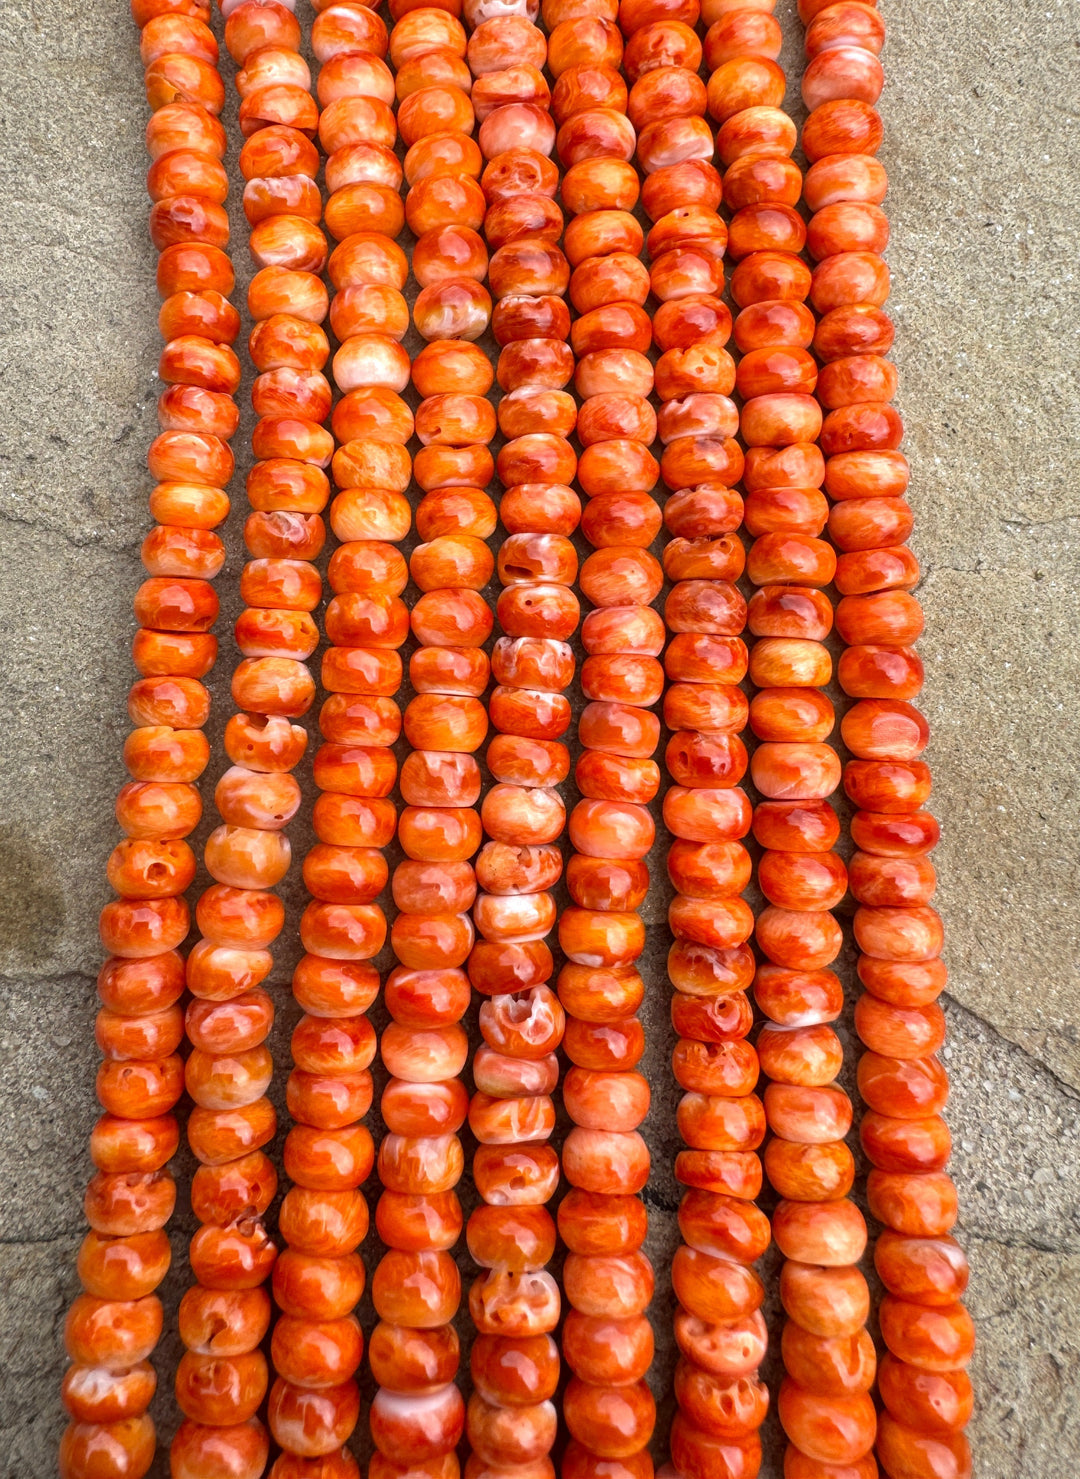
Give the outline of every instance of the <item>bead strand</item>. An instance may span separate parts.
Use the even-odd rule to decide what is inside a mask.
[[[277,1189],[276,1171],[263,1149],[276,1132],[276,1114],[266,1094],[274,1067],[265,1040],[273,1021],[273,1002],[261,985],[274,965],[269,948],[284,924],[284,906],[273,890],[288,870],[292,853],[283,829],[300,804],[300,788],[290,772],[305,752],[308,733],[294,721],[311,706],[315,684],[305,664],[318,642],[312,612],[321,598],[321,578],[311,562],[321,549],[330,439],[321,424],[330,410],[330,388],[320,371],[329,350],[321,325],[328,300],[317,275],[326,260],[313,133],[318,121],[306,65],[298,53],[300,29],[290,7],[275,0],[224,0],[225,42],[236,64],[249,247],[258,270],[247,293],[254,325],[248,344],[257,374],[252,386],[255,464],[248,477],[247,562],[240,577],[244,608],[234,630],[241,657],[232,679],[232,695],[240,710],[225,727],[225,748],[231,764],[214,791],[221,824],[208,838],[203,859],[214,882],[201,896],[195,915],[201,936],[187,961],[189,1056],[184,1077],[195,1106],[188,1124],[188,1141],[199,1164],[192,1183],[192,1208],[202,1225],[191,1241],[190,1262],[197,1281],[180,1302],[180,1334],[186,1348],[176,1375],[177,1402],[185,1416],[169,1455],[174,1479],[201,1479],[211,1469],[256,1479],[265,1467],[269,1438],[255,1415],[267,1392],[268,1366],[260,1346],[270,1321],[270,1300],[264,1287],[277,1253],[262,1219]]]
[[[406,500],[412,415],[398,394],[409,374],[399,342],[407,327],[404,256],[393,240],[403,225],[400,164],[394,155],[393,82],[385,62],[387,28],[371,9],[348,1],[318,8],[310,40],[318,63],[319,136],[326,153],[326,226],[338,244],[328,264],[334,295],[329,318],[339,343],[331,371],[341,398],[333,409],[334,454],[331,527],[340,542],[327,567],[332,596],[324,620],[329,646],[322,658],[321,745],[314,758],[316,842],[304,858],[304,881],[312,897],[299,924],[304,953],[293,975],[293,994],[304,1013],[294,1031],[286,1100],[293,1123],[285,1142],[285,1169],[292,1183],[280,1208],[282,1251],[274,1269],[273,1290],[280,1311],[270,1348],[277,1379],[271,1393],[270,1426],[282,1450],[271,1479],[353,1479],[359,1468],[345,1444],[359,1420],[360,1400],[355,1376],[364,1344],[354,1309],[364,1289],[365,1271],[357,1250],[369,1227],[368,1204],[360,1188],[373,1168],[375,1145],[363,1119],[371,1105],[375,1033],[365,1014],[378,995],[379,978],[369,962],[386,940],[386,921],[377,901],[389,874],[381,851],[394,836],[396,762],[391,749],[401,730],[394,697],[403,668],[397,650],[407,634],[407,616],[399,595],[408,578],[403,557],[393,544],[407,534],[411,520]]]
[[[472,858],[480,844],[478,748],[488,729],[482,702],[490,665],[483,646],[492,629],[492,615],[481,594],[494,564],[484,539],[495,529],[495,508],[483,490],[493,475],[494,411],[484,398],[494,378],[488,359],[471,342],[486,329],[491,307],[484,285],[488,256],[478,232],[484,214],[464,29],[454,15],[435,7],[400,12],[389,39],[398,101],[397,124],[405,147],[406,219],[416,237],[411,266],[420,290],[413,307],[414,326],[428,343],[412,361],[412,384],[420,396],[414,477],[425,495],[417,510],[418,544],[409,559],[410,576],[421,593],[410,612],[412,634],[419,644],[410,659],[411,699],[403,721],[410,750],[402,766],[399,841],[407,859],[394,869],[393,892],[398,911],[390,937],[399,964],[387,980],[386,1004],[393,1021],[380,1042],[383,1063],[392,1076],[380,1103],[388,1133],[380,1144],[377,1228],[387,1249],[375,1273],[372,1293],[379,1321],[370,1343],[372,1369],[379,1386],[370,1415],[377,1479],[422,1472],[434,1479],[458,1479],[455,1449],[464,1431],[465,1406],[458,1386],[459,1340],[452,1323],[460,1304],[460,1276],[451,1252],[462,1232],[463,1214],[455,1188],[465,1168],[458,1132],[467,1116],[468,1094],[460,1076],[469,1054],[462,1021],[471,996],[464,966],[475,937],[468,911],[476,894]]]
[[[468,1219],[469,1251],[480,1269],[469,1303],[477,1333],[470,1355],[474,1391],[467,1408],[468,1479],[510,1479],[524,1470],[535,1479],[554,1479],[549,1453],[558,1429],[553,1398],[561,1370],[554,1332],[562,1310],[557,1284],[545,1267],[555,1251],[556,1225],[546,1206],[558,1185],[558,1157],[546,1143],[556,1125],[553,1099],[564,1016],[550,985],[555,963],[547,941],[557,917],[551,889],[564,870],[558,842],[565,825],[565,805],[558,788],[569,774],[570,753],[561,739],[572,719],[565,691],[576,664],[568,640],[578,628],[579,604],[571,589],[579,561],[570,537],[580,518],[580,501],[571,487],[577,459],[568,439],[576,422],[576,402],[565,389],[573,374],[569,313],[564,300],[570,269],[558,245],[564,218],[554,199],[558,184],[549,86],[543,75],[548,42],[533,21],[536,5],[491,6],[484,0],[464,7],[471,30],[467,53],[484,167],[482,179],[498,359],[499,429],[507,440],[497,458],[504,538],[497,559],[500,584],[489,718],[496,733],[485,754],[494,785],[483,798],[482,819],[487,840],[476,861],[475,943],[468,966],[472,984],[484,998],[479,1021],[484,1044],[474,1055],[469,1124],[478,1141],[473,1174],[482,1202]]]
[[[821,691],[833,677],[826,641],[834,620],[825,587],[832,581],[836,557],[821,536],[827,514],[818,436],[822,419],[813,395],[818,369],[809,349],[814,321],[805,304],[811,276],[801,257],[807,230],[797,209],[803,177],[790,157],[796,138],[794,124],[781,110],[786,78],[776,62],[781,38],[769,4],[726,12],[716,20],[706,41],[712,114],[727,132],[724,187],[731,218],[732,294],[741,311],[735,323],[742,434],[746,448],[746,524],[754,539],[747,559],[747,576],[758,589],[748,607],[752,635],[750,724],[759,743],[751,763],[752,780],[763,799],[754,812],[754,837],[764,849],[757,878],[768,903],[757,923],[756,938],[764,957],[755,977],[755,1000],[770,1022],[758,1038],[770,1139],[763,1159],[770,1182],[782,1198],[773,1215],[773,1236],[785,1258],[779,1291],[788,1317],[781,1346],[786,1372],[778,1397],[779,1417],[790,1442],[784,1470],[798,1479],[819,1479],[828,1464],[864,1465],[874,1440],[874,1349],[865,1328],[869,1292],[857,1264],[866,1246],[865,1222],[848,1195],[854,1180],[854,1161],[844,1139],[853,1118],[849,1097],[835,1084],[843,1049],[831,1025],[842,1005],[842,988],[830,967],[843,939],[832,911],[847,890],[846,867],[833,850],[840,826],[828,799],[839,783],[839,759],[827,740],[835,724],[832,702]]]
[[[762,1455],[758,1431],[768,1408],[768,1392],[756,1373],[767,1346],[762,1283],[751,1266],[769,1244],[769,1222],[753,1203],[760,1190],[764,1109],[755,1091],[759,1060],[746,1038],[753,1018],[746,991],[753,977],[752,912],[740,896],[750,879],[750,857],[741,840],[750,829],[750,804],[740,785],[749,761],[740,733],[747,721],[747,702],[738,685],[746,674],[746,604],[736,586],[746,561],[737,531],[744,509],[734,486],[742,476],[744,457],[736,441],[735,366],[727,348],[732,315],[722,300],[727,229],[717,213],[722,194],[700,65],[697,5],[642,6],[642,25],[633,38],[650,67],[635,80],[630,102],[651,120],[639,139],[638,158],[647,176],[642,200],[653,224],[648,240],[653,291],[660,303],[653,330],[662,353],[656,367],[663,478],[667,486],[665,570],[673,585],[664,608],[668,632],[665,720],[673,732],[664,757],[673,784],[665,795],[665,821],[677,840],[668,853],[668,872],[677,891],[668,914],[675,942],[669,954],[673,1024],[679,1035],[672,1066],[683,1094],[678,1125],[687,1147],[676,1159],[676,1176],[686,1188],[678,1215],[683,1240],[671,1270],[679,1306],[674,1327],[681,1358],[674,1378],[678,1408],[669,1443],[676,1472],[756,1476]]]
[[[225,97],[207,0],[134,0],[151,115],[147,129],[151,240],[160,253],[157,283],[162,294],[159,434],[147,456],[156,484],[149,501],[154,524],[140,551],[148,576],[136,594],[135,680],[127,704],[134,728],[123,748],[130,779],[117,797],[116,816],[125,837],[112,851],[106,873],[117,896],[101,910],[100,935],[109,956],[100,973],[96,1037],[104,1058],[96,1082],[103,1113],[91,1133],[90,1152],[96,1171],[83,1198],[89,1229],[77,1257],[82,1292],[69,1310],[63,1338],[72,1364],[63,1377],[62,1398],[70,1420],[60,1444],[59,1469],[63,1479],[113,1475],[139,1479],[154,1461],[156,1429],[147,1411],[157,1380],[149,1359],[163,1328],[162,1306],[155,1292],[170,1267],[171,1253],[165,1228],[177,1196],[168,1164],[180,1141],[173,1109],[184,1089],[181,1059],[183,962],[176,950],[189,931],[190,915],[183,894],[195,876],[195,856],[185,840],[201,819],[201,801],[196,784],[210,757],[203,729],[210,698],[202,682],[217,654],[211,630],[219,605],[210,583],[224,564],[224,544],[214,531],[229,511],[225,488],[234,466],[228,443],[238,427],[239,364],[232,349],[241,321],[226,296],[234,287],[227,246],[225,135],[218,118]]]
[[[574,1374],[564,1394],[563,1412],[572,1440],[562,1460],[563,1479],[650,1479],[653,1467],[646,1448],[655,1426],[655,1402],[644,1378],[653,1357],[653,1333],[645,1312],[653,1295],[653,1269],[642,1249],[648,1221],[639,1195],[649,1176],[650,1157],[639,1127],[651,1102],[648,1082],[636,1069],[644,1049],[644,1032],[636,1014],[645,990],[635,964],[645,947],[645,928],[638,911],[650,881],[644,859],[656,835],[648,804],[658,793],[660,774],[652,755],[659,740],[659,720],[652,711],[662,694],[663,623],[651,605],[662,587],[662,570],[648,549],[660,528],[661,514],[652,494],[660,471],[650,449],[657,423],[647,397],[653,390],[647,272],[640,260],[644,231],[631,213],[641,190],[632,162],[637,134],[627,115],[628,90],[619,70],[624,50],[615,0],[545,0],[558,155],[564,169],[561,198],[570,217],[563,245],[572,270],[569,287],[581,451],[577,481],[587,500],[580,527],[593,549],[581,568],[580,589],[593,608],[582,623],[584,708],[577,731],[583,748],[574,773],[581,798],[570,816],[567,885],[574,904],[560,917],[559,941],[567,961],[557,980],[566,1016],[564,1047],[571,1064],[562,1093],[573,1126],[563,1146],[563,1169],[572,1189],[559,1206],[558,1226],[566,1248],[564,1354]]]
[[[850,883],[857,904],[854,927],[864,994],[856,1006],[856,1028],[867,1050],[859,1060],[859,1088],[867,1107],[861,1123],[861,1143],[873,1167],[866,1185],[871,1211],[885,1226],[875,1242],[875,1265],[887,1291],[878,1315],[886,1353],[877,1376],[882,1406],[876,1455],[892,1479],[963,1479],[971,1473],[971,1453],[962,1430],[972,1414],[972,1388],[965,1369],[975,1344],[972,1322],[961,1301],[968,1279],[967,1257],[949,1233],[956,1219],[956,1189],[946,1170],[951,1141],[941,1113],[948,1094],[947,1074],[936,1055],[946,1026],[937,998],[945,984],[941,921],[930,903],[937,879],[928,855],[937,842],[938,824],[925,810],[931,771],[920,757],[930,737],[926,720],[912,703],[922,687],[922,664],[912,645],[923,629],[923,612],[912,593],[920,568],[905,544],[914,520],[905,496],[910,471],[900,448],[903,426],[891,402],[898,380],[887,358],[894,325],[885,312],[890,276],[881,255],[888,241],[885,170],[875,157],[884,132],[875,106],[883,85],[884,22],[872,5],[844,1],[799,6],[807,28],[803,98],[811,111],[804,128],[809,252],[816,263],[811,296],[820,315],[815,344],[822,367],[816,391],[825,417],[822,433],[830,534],[837,549],[837,631],[847,646],[838,663],[838,683],[853,703],[842,718],[842,737],[853,758],[844,765],[844,787],[855,808]]]

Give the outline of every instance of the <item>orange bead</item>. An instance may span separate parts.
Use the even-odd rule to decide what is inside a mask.
[[[440,1387],[451,1381],[457,1370],[459,1355],[459,1342],[452,1326],[444,1326],[426,1330],[419,1330],[379,1323],[372,1334],[369,1351],[373,1375],[382,1387],[391,1391],[408,1392]]]
[[[450,1453],[461,1438],[465,1424],[464,1402],[457,1387],[451,1383],[431,1393],[405,1396],[381,1390],[373,1401],[370,1416],[372,1438],[383,1456],[411,1472],[412,1466],[429,1462],[432,1457]]]
[[[842,1139],[850,1127],[852,1116],[850,1100],[841,1089],[826,1086],[818,1087],[772,1083],[765,1089],[765,1103],[771,1129],[785,1139],[803,1144],[820,1144]]]
[[[467,1434],[476,1459],[496,1469],[543,1461],[555,1440],[558,1419],[554,1405],[549,1401],[510,1408],[488,1402],[478,1393],[474,1393],[469,1402],[467,1414]]]
[[[266,1358],[260,1350],[230,1357],[198,1355],[187,1350],[181,1358],[176,1377],[176,1397],[181,1410],[194,1422],[215,1425],[232,1418],[243,1423],[253,1417],[266,1392],[268,1374]]]
[[[861,1329],[851,1336],[817,1337],[789,1320],[785,1325],[782,1337],[782,1350],[785,1368],[793,1382],[804,1392],[829,1397],[836,1397],[869,1392],[874,1382],[876,1356],[872,1342],[867,1332]]]
[[[870,1303],[866,1280],[858,1269],[849,1267],[827,1268],[790,1262],[783,1264],[780,1279],[780,1293],[785,1311],[792,1320],[813,1335],[829,1338],[854,1334],[867,1323]]]
[[[647,1445],[655,1425],[655,1402],[645,1382],[618,1388],[589,1385],[576,1377],[571,1380],[564,1396],[563,1413],[571,1435],[587,1449],[605,1458],[631,1457]]]
[[[821,1463],[855,1463],[871,1451],[876,1433],[876,1416],[871,1398],[867,1394],[827,1397],[801,1389],[790,1377],[782,1383],[778,1399],[778,1413],[788,1438],[803,1453]]]
[[[275,1299],[284,1314],[302,1318],[331,1320],[343,1318],[352,1312],[364,1289],[364,1271],[359,1255],[353,1254],[332,1258],[323,1258],[286,1248],[274,1264],[273,1289]]]
[[[550,1336],[519,1337],[479,1336],[473,1344],[470,1362],[475,1389],[485,1403],[515,1409],[546,1401],[555,1393],[559,1372],[558,1349]]]
[[[924,1306],[940,1307],[956,1303],[963,1294],[968,1282],[968,1262],[960,1246],[952,1238],[930,1239],[907,1238],[891,1230],[887,1230],[880,1235],[875,1248],[875,1264],[890,1294]]]
[[[671,1445],[673,1461],[689,1479],[706,1479],[711,1474],[719,1472],[735,1476],[739,1479],[749,1479],[760,1470],[761,1444],[756,1432],[745,1437],[727,1438],[716,1437],[692,1425],[680,1412],[675,1418],[672,1428]]]
[[[786,969],[770,964],[764,964],[758,969],[755,981],[755,998],[762,1011],[779,1025],[792,1026],[833,1021],[839,1013],[843,998],[839,979],[830,971],[808,972]]]
[[[64,1325],[64,1345],[71,1359],[81,1364],[102,1367],[107,1370],[121,1371],[146,1359],[160,1336],[162,1317],[160,1301],[152,1294],[133,1301],[111,1301],[86,1293],[78,1296],[69,1309]]]
[[[62,1384],[61,1397],[69,1416],[78,1423],[115,1423],[140,1417],[152,1399],[156,1383],[155,1373],[148,1363],[140,1363],[123,1373],[106,1373],[100,1367],[71,1366],[65,1373]]]
[[[973,1471],[970,1446],[962,1433],[937,1434],[926,1433],[897,1421],[886,1412],[880,1419],[877,1450],[882,1463],[895,1473],[917,1475],[947,1476],[951,1479],[969,1479]]]
[[[882,1302],[880,1313],[882,1336],[891,1353],[906,1364],[932,1372],[944,1372],[965,1367],[970,1361],[974,1348],[975,1338],[973,1322],[964,1307],[956,1302],[930,1309],[887,1294]]]
[[[492,1270],[481,1275],[470,1289],[469,1304],[472,1320],[480,1334],[496,1334],[522,1338],[551,1332],[558,1325],[560,1302],[558,1287],[550,1274],[545,1271],[535,1271],[516,1274],[502,1270]]]
[[[145,1413],[106,1423],[72,1421],[61,1438],[58,1463],[61,1479],[78,1479],[84,1475],[96,1474],[122,1476],[122,1479],[142,1479],[152,1464],[155,1452],[155,1432],[152,1420]]]
[[[782,1202],[773,1216],[773,1233],[778,1245],[785,1256],[798,1262],[833,1267],[857,1263],[865,1248],[867,1235],[864,1219],[854,1204],[843,1198],[823,1203]]]
[[[275,1324],[272,1346],[274,1369],[284,1380],[304,1386],[327,1387],[338,1385],[352,1376],[359,1365],[363,1343],[358,1322],[353,1316],[337,1321],[319,1322],[282,1317]]]
[[[870,104],[861,100],[844,98],[825,102],[814,109],[803,128],[802,143],[807,160],[812,164],[828,155],[853,153],[873,155],[880,146],[883,136],[883,127],[880,117]]]
[[[292,1453],[305,1457],[317,1457],[338,1450],[353,1430],[359,1415],[359,1392],[353,1380],[319,1392],[298,1386],[279,1378],[271,1388],[267,1417],[271,1432],[276,1441]]]
[[[880,1394],[890,1416],[899,1423],[929,1434],[947,1435],[964,1427],[970,1419],[973,1403],[971,1383],[964,1370],[929,1372],[898,1360],[890,1354],[885,1354],[880,1366],[878,1376]]]

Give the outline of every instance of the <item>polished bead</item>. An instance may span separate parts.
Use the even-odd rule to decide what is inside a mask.
[[[369,1350],[372,1371],[381,1387],[392,1392],[432,1392],[444,1387],[457,1371],[459,1355],[459,1343],[453,1328],[449,1325],[423,1330],[418,1330],[381,1322],[372,1333]]]
[[[850,1100],[840,1088],[773,1083],[765,1089],[765,1101],[771,1128],[785,1139],[805,1144],[824,1143],[842,1139],[851,1125],[852,1111]]]
[[[812,1202],[831,1201],[846,1196],[852,1188],[855,1171],[853,1156],[844,1143],[832,1141],[809,1145],[791,1142],[776,1138],[769,1142],[764,1155],[765,1170],[774,1189],[788,1200]]]
[[[936,1002],[906,1006],[887,1004],[868,993],[857,1005],[856,1027],[865,1044],[875,1052],[903,1061],[919,1059],[936,1051],[943,1043],[945,1031],[945,1016]]]
[[[755,694],[750,706],[750,722],[756,737],[763,741],[786,743],[808,742],[819,743],[828,738],[834,727],[834,709],[830,700],[813,688],[763,688]],[[757,624],[780,625],[781,621],[771,622],[768,612],[758,608],[755,617]],[[789,603],[799,614],[803,603],[799,597]],[[780,802],[773,805],[784,807],[789,803]]]
[[[904,1119],[883,1115],[872,1111],[863,1118],[859,1133],[864,1149],[875,1166],[884,1171],[913,1173],[942,1171],[948,1162],[951,1146],[951,1139],[945,1122],[938,1116]]]
[[[803,1453],[819,1462],[844,1464],[857,1461],[872,1450],[876,1430],[876,1416],[871,1398],[864,1393],[827,1397],[800,1387],[789,1376],[781,1386],[778,1401],[778,1414],[789,1440]]]
[[[563,1413],[571,1435],[586,1448],[606,1458],[629,1457],[647,1445],[655,1424],[655,1402],[649,1389],[643,1381],[624,1387],[592,1386],[575,1377],[570,1382],[563,1399]]]
[[[583,1314],[573,1308],[567,1315],[563,1330],[563,1351],[567,1364],[580,1380],[596,1385],[628,1385],[642,1379],[651,1363],[654,1345],[652,1327],[641,1314],[622,1317]]]
[[[763,1289],[753,1271],[734,1261],[691,1249],[683,1245],[676,1252],[672,1268],[672,1277],[676,1295],[682,1305],[700,1318],[710,1321],[724,1321],[737,1320],[757,1310],[763,1298]]]
[[[893,1172],[876,1169],[869,1174],[867,1185],[868,1203],[873,1216],[895,1230],[913,1237],[931,1237],[946,1234],[955,1223],[957,1215],[957,1198],[955,1186],[946,1174],[931,1172],[916,1174],[904,1171]]]
[[[482,1335],[498,1334],[520,1338],[549,1333],[558,1323],[560,1300],[558,1287],[550,1274],[542,1270],[517,1274],[499,1270],[485,1272],[473,1285],[469,1297],[470,1312],[478,1333]]]
[[[786,1257],[805,1263],[834,1267],[857,1263],[866,1246],[867,1234],[864,1218],[854,1204],[844,1198],[822,1203],[802,1202],[782,1202],[773,1214],[773,1233],[777,1244]]]
[[[889,1350],[899,1361],[932,1372],[946,1372],[965,1367],[970,1361],[974,1348],[975,1338],[973,1321],[962,1305],[955,1303],[930,1308],[901,1299],[890,1293],[883,1298],[879,1315],[883,1339]]]
[[[712,1323],[680,1308],[675,1315],[674,1333],[681,1352],[698,1367],[716,1376],[735,1379],[753,1373],[764,1357],[767,1339],[765,1323],[759,1311],[732,1321]]]
[[[58,1460],[59,1472],[63,1479],[80,1479],[80,1476],[98,1473],[121,1476],[125,1479],[139,1479],[147,1473],[153,1461],[155,1450],[155,1432],[152,1420],[144,1413],[105,1423],[72,1421],[65,1430],[61,1439]]]
[[[967,1259],[959,1245],[952,1238],[928,1239],[907,1238],[894,1231],[887,1230],[880,1235],[875,1248],[875,1264],[890,1294],[920,1305],[938,1307],[954,1304],[962,1297],[968,1281]]]
[[[926,1433],[897,1421],[888,1413],[882,1415],[879,1425],[878,1455],[892,1473],[931,1476],[935,1479],[969,1479],[973,1471],[970,1446],[962,1433]]]
[[[465,1426],[464,1403],[457,1387],[450,1383],[428,1393],[401,1395],[383,1389],[376,1396],[370,1415],[372,1437],[382,1455],[408,1472],[412,1471],[411,1466],[430,1461],[431,1457],[450,1453],[461,1437]]]
[[[468,1405],[466,1427],[474,1457],[497,1470],[540,1461],[545,1458],[554,1440],[557,1427],[557,1417],[554,1405],[549,1401],[510,1408],[489,1402],[480,1393],[474,1393]]]
[[[889,1414],[898,1422],[929,1434],[944,1435],[955,1432],[965,1426],[970,1419],[973,1403],[971,1383],[964,1370],[929,1372],[901,1361],[887,1353],[879,1366],[879,1391]]]
[[[759,870],[759,884],[769,902],[783,909],[794,910],[834,909],[847,892],[847,871],[841,860],[832,853],[821,854],[771,851],[763,856]]]
[[[786,1026],[797,1026],[834,1020],[839,1014],[842,996],[839,980],[834,973],[827,971],[810,972],[788,969],[765,963],[758,970],[755,981],[755,998],[761,1008],[773,1021]]]
[[[828,1338],[853,1335],[866,1324],[869,1313],[869,1293],[865,1279],[858,1269],[849,1267],[828,1268],[788,1261],[781,1267],[780,1292],[784,1308],[790,1318],[811,1334]]]
[[[879,115],[869,103],[856,98],[828,101],[815,108],[803,129],[803,149],[810,164],[828,155],[839,153],[875,154],[883,136],[883,127]]]
[[[842,1049],[834,1033],[825,1024],[812,1024],[804,1027],[790,1028],[778,1031],[765,1027],[759,1037],[758,1048],[763,1070],[769,1077],[781,1082],[813,1087],[829,1084],[838,1074],[842,1060]]]

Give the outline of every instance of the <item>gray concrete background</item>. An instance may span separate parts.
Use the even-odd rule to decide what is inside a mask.
[[[1052,1479],[1080,1459],[1080,1064],[1077,963],[1078,540],[1080,536],[1080,296],[1076,268],[1080,185],[1080,12],[1066,0],[888,0],[886,120],[897,346],[927,616],[925,705],[933,726],[934,808],[946,826],[938,861],[952,975],[947,1049],[963,1237],[974,1265],[970,1304],[978,1322],[976,1460],[982,1479]],[[96,934],[120,765],[139,543],[147,525],[145,451],[156,430],[154,255],[145,235],[144,103],[135,32],[124,0],[8,0],[0,9],[0,69],[5,125],[0,163],[0,488],[3,723],[0,732],[0,1479],[36,1479],[54,1472],[63,1314],[72,1296],[93,1101]],[[660,1092],[648,1125],[656,1151],[651,1247],[660,1268],[675,1236],[676,1189],[669,1172],[673,1094]],[[650,1063],[660,1084],[669,1043],[662,979],[664,897],[652,900]],[[229,522],[230,565],[221,579],[225,634],[235,606],[242,510]],[[282,947],[276,1059],[287,1057],[289,949]],[[185,1281],[186,1215],[175,1220],[177,1262],[166,1292],[172,1308]],[[219,734],[234,655],[227,638],[213,683]],[[790,75],[797,75],[799,30],[791,0],[781,0]],[[155,1408],[166,1436],[176,1421],[166,1374]],[[671,1297],[661,1274],[654,1314],[662,1336]],[[245,275],[243,218],[233,198],[237,266]],[[301,851],[311,833],[305,813],[292,833]],[[765,1479],[780,1475],[773,1429]],[[301,900],[295,878],[288,892],[293,923]],[[166,1342],[159,1366],[167,1374],[177,1352]]]

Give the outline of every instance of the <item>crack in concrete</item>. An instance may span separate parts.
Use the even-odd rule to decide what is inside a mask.
[[[59,538],[70,547],[77,550],[102,549],[117,555],[128,554],[139,549],[144,536],[119,544],[112,543],[103,535],[91,535],[82,539],[66,531],[63,526],[21,515],[9,509],[0,508],[0,521],[23,527]]]
[[[1004,1032],[1000,1026],[981,1014],[969,1005],[960,1001],[949,992],[945,996],[949,1010],[962,1013],[978,1022],[999,1040],[1015,1050],[1034,1063],[1068,1099],[1080,1104],[1080,1089],[1064,1078],[1031,1048],[1017,1041]]]
[[[966,1240],[970,1242],[993,1245],[1013,1251],[1028,1251],[1052,1255],[1063,1258],[1077,1258],[1080,1254],[1080,1249],[1060,1246],[1034,1238],[1014,1238],[986,1233],[961,1222],[961,1229]]]

